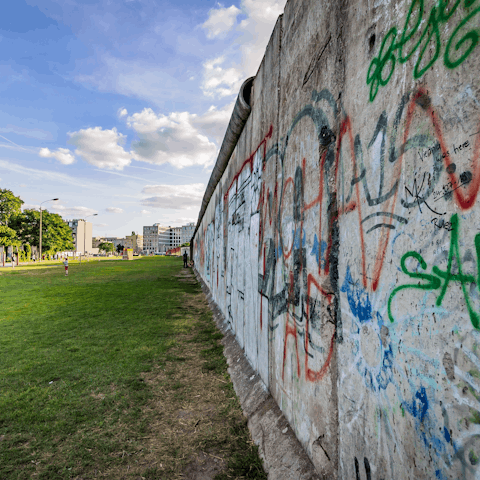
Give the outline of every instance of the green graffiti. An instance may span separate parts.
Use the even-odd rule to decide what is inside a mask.
[[[370,101],[374,100],[380,87],[387,85],[394,71],[397,60],[402,64],[409,60],[415,52],[419,51],[413,74],[415,79],[420,78],[436,61],[440,55],[442,46],[440,31],[440,26],[445,25],[460,5],[461,0],[455,0],[451,7],[450,0],[438,0],[429,12],[422,34],[414,35],[419,31],[424,14],[424,0],[412,0],[401,35],[395,26],[390,29],[383,40],[377,57],[373,58],[367,73],[367,85],[370,85]],[[462,30],[480,11],[480,7],[472,7],[478,0],[464,0],[463,7],[465,15],[453,31],[446,43],[443,59],[446,67],[452,69],[458,66],[469,56],[480,40],[480,28],[474,28],[465,33],[459,40],[458,37]],[[422,64],[426,52],[432,52],[428,63]]]
[[[436,300],[436,305],[441,306],[445,294],[451,281],[460,282],[471,322],[474,328],[480,330],[480,315],[474,309],[471,302],[467,286],[475,282],[480,289],[480,233],[476,234],[474,241],[477,259],[477,279],[472,275],[462,274],[462,263],[460,254],[458,237],[459,223],[458,215],[454,214],[451,218],[451,223],[452,227],[447,267],[445,272],[436,266],[432,266],[432,274],[422,273],[408,270],[406,266],[406,259],[413,258],[417,261],[422,270],[427,270],[427,264],[419,253],[412,251],[405,253],[401,259],[401,269],[405,274],[414,279],[424,281],[424,283],[408,284],[399,286],[395,288],[390,295],[388,302],[388,316],[391,322],[395,321],[391,309],[391,304],[396,294],[400,291],[406,289],[435,290],[441,289]],[[458,273],[452,273],[453,261],[455,259],[457,265]]]

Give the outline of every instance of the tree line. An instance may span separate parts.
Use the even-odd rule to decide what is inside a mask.
[[[25,203],[9,189],[0,189],[0,246],[7,247],[12,247],[24,257],[30,257],[32,247],[40,248],[40,210],[26,209],[22,212],[21,206]],[[59,214],[55,214],[42,209],[42,250],[48,257],[58,252],[72,250],[74,246],[71,229]]]

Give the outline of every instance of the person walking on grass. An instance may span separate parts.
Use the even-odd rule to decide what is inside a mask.
[[[184,268],[185,268],[189,265],[187,265],[188,257],[186,250],[183,255]]]
[[[65,259],[63,263],[65,267],[65,276],[68,276],[68,257],[65,257]]]

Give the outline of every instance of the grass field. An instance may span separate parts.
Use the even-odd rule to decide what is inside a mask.
[[[0,479],[44,479],[131,478],[160,479],[193,478],[196,470],[208,471],[217,478],[265,478],[256,448],[252,443],[226,368],[218,333],[199,285],[179,258],[151,257],[130,261],[92,262],[70,265],[68,278],[64,275],[63,266],[39,265],[0,270]]]

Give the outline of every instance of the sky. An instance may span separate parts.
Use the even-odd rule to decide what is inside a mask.
[[[93,223],[93,236],[124,236],[134,231],[142,234],[144,225],[160,224],[175,226],[197,221],[200,205],[240,87],[245,79],[256,74],[277,18],[283,11],[285,0],[240,0],[223,4],[208,0],[16,0],[3,3],[0,24],[0,187],[10,189],[25,202],[23,208],[44,208],[67,219],[85,219]]]

